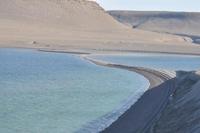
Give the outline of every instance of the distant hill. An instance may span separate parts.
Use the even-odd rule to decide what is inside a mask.
[[[168,12],[150,11],[108,11],[109,14],[122,23],[123,23],[132,27],[132,28],[136,28],[146,30],[160,32],[170,33],[179,35],[183,35],[191,37],[194,41],[194,42],[198,42],[200,38],[200,13],[179,12]]]

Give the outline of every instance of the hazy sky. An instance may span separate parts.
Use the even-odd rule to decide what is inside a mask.
[[[121,9],[122,10],[154,10],[171,11],[196,11],[200,12],[200,0],[97,0],[98,2],[104,9],[109,10]]]

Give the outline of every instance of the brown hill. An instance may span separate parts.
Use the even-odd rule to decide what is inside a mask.
[[[146,31],[140,30],[133,30],[116,21],[101,8],[96,2],[83,0],[5,0],[0,0],[0,45],[4,47],[24,47],[37,48],[60,49],[82,49],[99,49],[97,50],[111,49],[124,50],[157,51],[161,49],[166,50],[161,44],[176,45],[177,50],[179,45],[186,45],[190,44],[190,39],[183,37],[176,36],[172,35],[162,34]]]
[[[197,43],[200,38],[200,24],[199,26],[200,20],[200,13],[184,12],[164,12],[154,11],[150,12],[144,11],[109,11],[109,14],[119,21],[134,28],[142,29],[144,30],[160,32],[167,33],[175,34],[185,36],[191,37]]]

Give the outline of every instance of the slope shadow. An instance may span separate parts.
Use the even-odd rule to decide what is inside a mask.
[[[151,127],[153,123],[159,116],[162,112],[166,106],[169,100],[175,89],[175,84],[176,78],[174,78],[168,80],[157,86],[152,88],[145,92],[143,96],[129,109],[121,116],[120,116],[118,120],[113,123],[107,128],[103,131],[100,133],[140,133],[147,132],[150,127]]]

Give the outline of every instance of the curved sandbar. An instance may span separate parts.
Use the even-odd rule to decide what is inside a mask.
[[[101,132],[104,133],[142,133],[148,131],[151,126],[152,126],[154,122],[159,116],[166,106],[168,102],[170,95],[172,95],[174,91],[175,85],[175,80],[174,75],[165,72],[149,69],[138,67],[132,67],[123,65],[115,64],[104,62],[86,57],[83,57],[87,60],[98,65],[117,68],[124,69],[131,71],[137,72],[137,73],[141,74],[148,79],[150,83],[150,87],[136,103],[113,123],[103,131]]]

